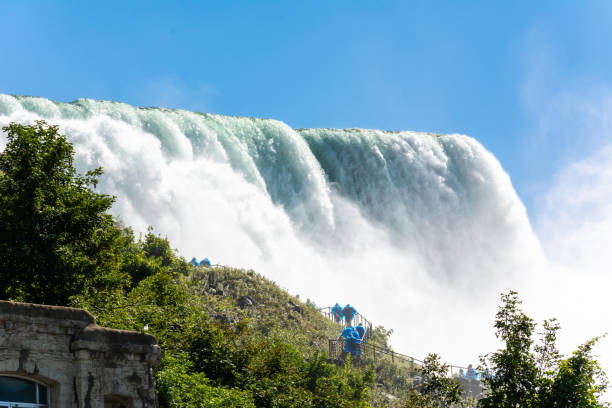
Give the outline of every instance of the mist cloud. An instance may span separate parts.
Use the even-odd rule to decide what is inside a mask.
[[[459,135],[438,136],[409,132],[389,133],[372,130],[294,130],[278,121],[193,114],[185,111],[138,109],[125,104],[84,100],[71,104],[58,104],[41,98],[16,98],[4,95],[0,97],[0,122],[30,122],[42,118],[59,125],[76,147],[76,165],[82,170],[102,165],[106,172],[99,185],[100,191],[119,196],[113,213],[142,233],[149,224],[168,237],[186,258],[207,256],[215,262],[254,269],[295,293],[315,300],[318,304],[351,303],[376,323],[395,328],[394,343],[398,351],[420,357],[435,350],[455,364],[474,363],[478,354],[493,347],[494,341],[490,326],[500,292],[526,286],[542,256],[523,207],[497,160],[472,138]]]

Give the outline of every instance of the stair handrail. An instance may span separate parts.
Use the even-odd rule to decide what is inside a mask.
[[[393,362],[395,358],[412,363],[416,363],[419,365],[423,365],[423,361],[414,357],[395,352],[394,350],[377,346],[368,342],[373,325],[370,321],[357,312],[354,316],[352,323],[359,323],[366,328],[366,332],[360,346],[366,348],[371,347],[375,357],[375,353],[390,355]],[[465,374],[469,368],[456,365],[448,365],[449,373],[451,377],[460,375],[462,369]],[[322,314],[330,320],[335,321],[331,311],[331,306],[327,306],[319,309]],[[345,341],[341,334],[337,339],[330,339],[329,343],[330,358],[332,349],[335,350],[335,345],[332,345],[333,342]],[[487,374],[476,371],[479,378]],[[335,358],[340,358],[340,356],[332,356]],[[345,328],[347,323],[344,322]],[[463,377],[467,378],[464,373]]]

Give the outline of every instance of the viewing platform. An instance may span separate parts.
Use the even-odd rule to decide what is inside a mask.
[[[337,319],[332,312],[332,306],[318,309],[326,318],[337,323],[343,327],[360,325],[366,328],[365,334],[358,345],[358,353],[351,353],[346,351],[346,340],[340,335],[335,339],[328,339],[328,354],[330,359],[338,364],[344,364],[348,354],[351,354],[351,364],[371,364],[375,366],[386,362],[395,365],[406,368],[412,383],[416,388],[421,382],[421,373],[424,361],[395,351],[390,348],[382,347],[374,344],[370,341],[375,327],[372,322],[359,313],[355,313],[352,321],[348,323],[342,319]],[[447,376],[460,382],[466,397],[478,398],[482,392],[482,385],[480,379],[483,374],[470,367],[466,367],[455,365],[447,365],[448,369]]]

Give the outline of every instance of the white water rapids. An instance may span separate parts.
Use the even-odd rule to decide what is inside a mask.
[[[81,172],[101,165],[105,171],[97,190],[118,197],[112,213],[141,233],[150,225],[170,240],[187,259],[208,257],[215,263],[255,269],[304,299],[308,297],[321,306],[351,303],[368,319],[394,329],[393,343],[397,351],[420,358],[427,352],[437,352],[453,364],[467,365],[495,347],[492,324],[500,292],[516,288],[538,318],[559,315],[556,300],[541,286],[550,276],[550,266],[531,227],[526,211],[498,161],[473,138],[465,136],[355,129],[293,129],[279,121],[195,113],[178,110],[136,108],[126,104],[82,99],[71,103],[59,103],[41,98],[0,95],[0,126],[13,122],[31,123],[40,118],[57,125],[75,146],[77,167]],[[581,332],[576,337],[579,343],[598,333]],[[6,143],[6,135],[0,132],[0,150]],[[579,344],[571,337],[573,348]]]

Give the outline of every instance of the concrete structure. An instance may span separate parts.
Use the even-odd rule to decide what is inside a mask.
[[[84,310],[71,308],[0,301],[0,408],[17,406],[22,407],[79,408],[144,408],[156,407],[155,386],[152,370],[160,361],[161,353],[155,338],[151,335],[105,328],[96,325],[94,317]],[[6,401],[2,399],[20,399],[22,401]]]

